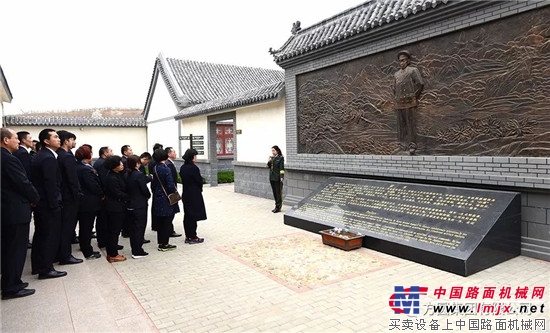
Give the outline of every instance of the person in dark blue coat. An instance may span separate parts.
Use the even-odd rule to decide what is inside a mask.
[[[170,169],[166,164],[166,160],[168,159],[168,154],[163,149],[157,149],[153,154],[153,158],[156,162],[152,172],[153,176],[152,188],[153,190],[153,215],[155,215],[157,224],[156,227],[157,231],[158,251],[165,251],[174,250],[177,246],[169,244],[169,239],[172,232],[172,222],[177,210],[177,204],[173,205],[169,205],[168,195],[176,191],[176,187],[174,183]]]
[[[77,162],[76,167],[76,171],[83,195],[80,200],[77,217],[79,225],[79,240],[80,248],[86,259],[96,259],[101,257],[100,251],[94,251],[91,242],[94,221],[100,210],[104,196],[98,172],[90,164],[92,157],[92,153],[89,147],[85,146],[81,146],[76,150],[75,155]]]
[[[183,193],[184,219],[183,221],[186,239],[185,243],[191,244],[202,243],[205,239],[197,237],[197,221],[203,220],[207,219],[204,201],[202,194],[203,184],[199,168],[195,164],[198,153],[195,149],[188,149],[183,156],[184,162],[180,169],[180,176],[182,180]]]
[[[106,247],[107,251],[107,260],[112,263],[113,262],[125,261],[126,257],[118,253],[118,239],[121,232],[123,222],[126,217],[127,204],[129,200],[126,183],[123,176],[124,166],[121,157],[116,154],[107,158],[104,163],[104,167],[108,169],[106,176],[106,180],[103,184],[105,196],[105,208],[107,216],[107,228],[108,234]]]
[[[148,199],[152,196],[146,184],[150,182],[150,178],[140,171],[140,157],[136,155],[132,155],[127,158],[127,167],[126,180],[129,197],[127,218],[129,229],[129,234],[132,253],[132,258],[137,259],[147,256],[149,254],[143,249],[144,239],[144,235],[147,223]]]
[[[31,215],[31,205],[35,205],[40,199],[38,192],[29,180],[22,164],[19,159],[12,155],[18,148],[18,138],[13,130],[6,128],[1,128],[1,230],[1,283],[2,299],[18,298],[34,294],[35,289],[27,289],[28,283],[24,283],[21,279],[27,252],[27,245]]]

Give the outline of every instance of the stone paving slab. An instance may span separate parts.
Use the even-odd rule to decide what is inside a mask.
[[[199,222],[198,234],[206,240],[201,244],[185,245],[182,237],[170,240],[179,247],[173,252],[156,252],[156,235],[148,229],[145,237],[153,241],[143,247],[151,254],[142,259],[110,264],[103,259],[72,266],[61,266],[70,273],[65,279],[39,280],[29,275],[28,266],[24,277],[38,293],[30,297],[1,302],[2,332],[326,332],[415,332],[424,330],[391,327],[392,320],[410,320],[413,326],[421,319],[428,323],[433,319],[446,320],[492,319],[494,324],[495,316],[436,316],[423,313],[419,316],[395,315],[389,305],[389,298],[394,292],[394,286],[426,286],[431,293],[420,297],[422,311],[427,309],[427,304],[439,301],[432,291],[442,287],[450,290],[452,286],[473,287],[527,287],[546,286],[543,300],[526,300],[534,303],[548,305],[550,289],[550,263],[521,256],[467,277],[452,274],[364,248],[352,251],[349,255],[372,257],[389,264],[377,269],[342,273],[341,277],[330,283],[316,284],[302,290],[291,289],[283,279],[276,278],[255,266],[253,260],[235,260],[247,250],[259,263],[274,261],[253,250],[252,245],[263,244],[275,253],[285,241],[275,242],[291,235],[297,239],[294,245],[308,258],[325,258],[334,248],[322,245],[321,236],[284,225],[283,214],[272,214],[273,201],[235,193],[231,184],[204,188],[208,220]],[[457,332],[504,332],[493,325],[491,329],[473,330],[466,328],[445,331],[425,325],[426,331]],[[546,318],[546,332],[549,324],[547,309],[545,313],[510,317],[519,319]],[[291,256],[287,251],[289,265],[299,267],[301,256]],[[176,231],[183,232],[182,215],[178,213],[174,222]],[[128,239],[120,239],[125,248],[120,252],[129,257],[130,252]],[[227,250],[240,245],[248,245],[230,256]],[[307,241],[309,245],[300,250],[300,243]],[[314,255],[305,251],[310,247],[314,248]],[[310,245],[317,239],[319,247]],[[521,332],[543,332],[539,329]],[[310,268],[309,274],[315,273],[315,268]]]

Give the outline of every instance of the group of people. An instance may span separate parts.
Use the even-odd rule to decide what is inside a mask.
[[[127,260],[119,251],[124,247],[118,244],[120,234],[130,238],[132,258],[139,259],[148,255],[142,245],[151,241],[144,238],[147,223],[148,201],[152,196],[151,219],[152,229],[157,231],[158,251],[174,250],[176,246],[169,243],[169,238],[182,236],[174,231],[173,218],[180,210],[178,203],[171,204],[168,196],[177,191],[177,183],[182,182],[184,217],[185,243],[192,244],[202,243],[205,239],[197,237],[197,221],[206,220],[206,213],[202,192],[203,183],[199,168],[195,164],[198,153],[193,149],[188,149],[183,156],[184,162],[178,173],[174,164],[176,153],[172,147],[163,148],[161,144],[155,144],[152,155],[148,152],[136,156],[129,145],[121,146],[121,156],[114,155],[110,147],[101,147],[99,151],[100,158],[92,165],[92,146],[85,144],[76,149],[76,134],[62,130],[45,129],[40,132],[37,150],[28,131],[16,133],[11,129],[1,128],[2,252],[2,274],[1,279],[2,299],[6,299],[29,296],[35,293],[21,278],[25,261],[32,213],[34,216],[34,234],[32,238],[31,263],[32,275],[37,274],[39,279],[59,278],[68,275],[65,271],[56,270],[52,264],[66,265],[83,263],[83,259],[73,256],[71,245],[76,236],[75,231],[78,223],[78,241],[84,257],[89,260],[101,257],[100,251],[94,251],[91,243],[95,221],[98,247],[106,247],[107,259],[111,263]]]

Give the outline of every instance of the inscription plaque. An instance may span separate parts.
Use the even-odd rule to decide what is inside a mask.
[[[315,232],[332,227],[346,228],[366,235],[363,243],[366,247],[465,276],[469,275],[514,257],[520,254],[521,221],[520,194],[515,192],[509,192],[371,180],[331,177],[315,191],[287,212],[284,217],[284,224]]]

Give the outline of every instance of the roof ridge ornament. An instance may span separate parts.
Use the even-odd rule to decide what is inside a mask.
[[[300,21],[296,21],[292,26],[291,33],[294,35],[301,30],[301,26],[300,28],[301,23]]]

